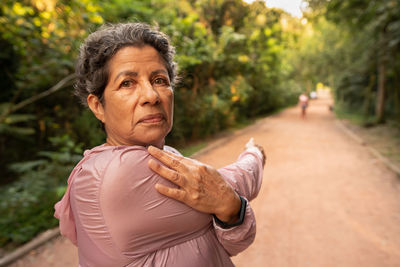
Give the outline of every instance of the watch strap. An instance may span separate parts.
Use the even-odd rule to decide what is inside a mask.
[[[224,229],[232,228],[232,227],[240,225],[243,223],[246,211],[247,204],[247,200],[241,196],[239,194],[239,197],[241,201],[241,207],[239,213],[239,217],[237,221],[231,224],[229,224],[220,220],[213,213],[213,217],[217,224],[223,228]]]

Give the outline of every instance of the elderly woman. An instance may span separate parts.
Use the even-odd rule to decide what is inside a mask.
[[[230,257],[247,248],[255,239],[255,221],[253,212],[247,202],[256,196],[260,188],[265,157],[261,147],[249,143],[237,162],[218,171],[199,162],[183,157],[174,149],[164,145],[165,138],[171,129],[173,120],[173,85],[176,78],[175,64],[173,60],[174,50],[165,35],[145,24],[137,23],[128,23],[106,26],[91,34],[82,46],[76,70],[77,74],[76,93],[102,123],[107,135],[106,143],[85,152],[84,157],[75,167],[68,180],[68,188],[62,200],[55,205],[55,215],[60,221],[60,232],[78,246],[79,266],[233,266]]]

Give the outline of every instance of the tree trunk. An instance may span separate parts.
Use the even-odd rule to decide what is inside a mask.
[[[329,80],[329,86],[331,90],[335,90],[336,89],[335,86],[334,76],[332,75],[330,75]]]
[[[198,97],[197,96],[199,85],[199,79],[196,75],[195,73],[193,76],[193,84],[191,89],[192,91],[192,97],[194,98]]]
[[[396,117],[398,122],[400,123],[400,84],[399,80],[400,81],[398,73],[395,70],[394,75],[394,95],[395,111]]]
[[[384,122],[385,116],[384,117],[385,99],[385,80],[386,76],[385,69],[385,63],[383,59],[384,58],[381,58],[378,63],[378,87],[377,96],[376,111],[375,111],[377,119],[377,122],[380,123]]]
[[[310,80],[307,80],[306,89],[306,94],[309,94],[311,92],[312,88],[312,84]]]
[[[373,74],[369,76],[371,77],[370,78],[368,86],[365,88],[364,103],[363,107],[363,111],[365,119],[367,119],[370,115],[370,109],[373,99],[372,94],[373,88],[375,84],[376,80],[376,76],[377,75]]]

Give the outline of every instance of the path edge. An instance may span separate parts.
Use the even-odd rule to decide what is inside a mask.
[[[262,124],[267,119],[271,117],[272,116],[269,116],[261,118],[255,120],[255,122],[243,128],[232,131],[225,133],[219,137],[217,137],[217,140],[211,143],[202,149],[189,156],[188,157],[196,159],[197,158],[209,152],[210,151],[222,146],[228,143],[234,138],[245,134],[252,129],[260,124]],[[243,144],[243,149],[245,149],[245,144]]]
[[[16,261],[21,258],[32,250],[40,246],[58,236],[59,236],[60,232],[58,227],[56,228],[50,229],[40,234],[29,242],[16,249],[12,252],[8,254],[4,254],[6,255],[0,259],[0,267],[6,266]]]
[[[395,173],[400,177],[400,168],[394,164],[386,157],[382,155],[379,151],[374,148],[370,146],[360,137],[345,125],[342,120],[338,119],[336,119],[336,123],[349,137],[362,146],[363,146],[372,154],[382,163],[389,169]]]

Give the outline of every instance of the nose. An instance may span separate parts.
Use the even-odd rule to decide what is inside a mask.
[[[159,103],[160,101],[160,97],[158,92],[153,86],[151,83],[146,81],[145,83],[144,81],[141,87],[141,97],[140,101],[141,105],[147,105],[145,104],[155,105]]]

